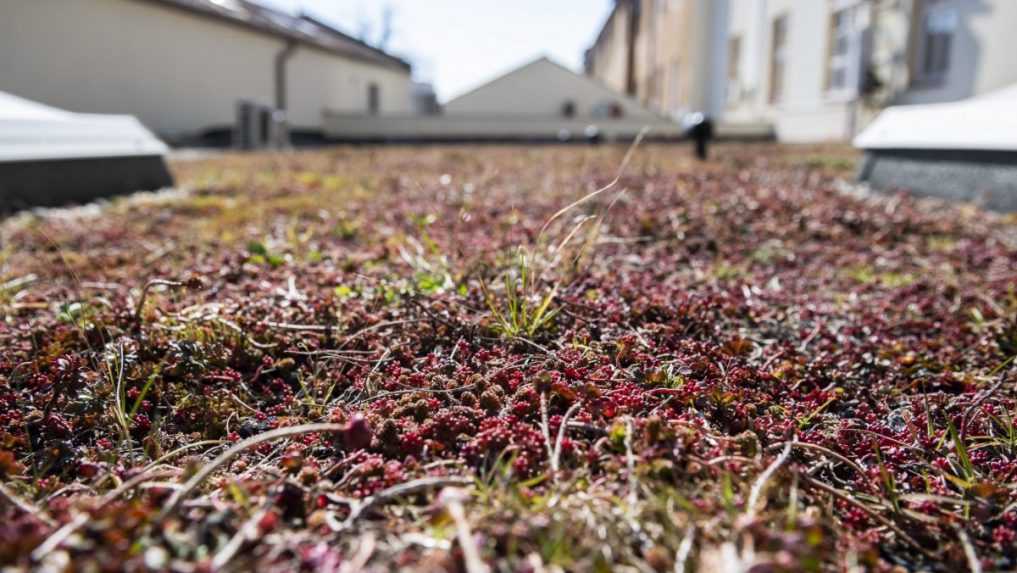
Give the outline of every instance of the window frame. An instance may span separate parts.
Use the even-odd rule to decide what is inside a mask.
[[[947,83],[955,65],[954,52],[956,48],[957,30],[960,25],[960,13],[958,7],[948,0],[921,0],[917,5],[913,23],[914,39],[912,43],[913,52],[910,57],[911,75],[911,88],[921,89],[942,87]],[[930,51],[930,40],[931,36],[937,36],[941,42],[945,40],[945,48],[941,48],[939,69],[932,70],[928,69],[928,63]],[[930,30],[930,20],[937,11],[944,11],[940,16],[952,21],[948,30],[935,33]]]
[[[731,106],[740,102],[745,98],[742,92],[742,82],[741,78],[742,70],[743,35],[740,33],[728,35],[728,51],[727,74],[726,80],[727,84],[727,103]]]
[[[370,82],[367,87],[368,91],[367,98],[367,109],[368,115],[375,116],[381,115],[382,105],[381,85],[376,82]]]
[[[867,29],[871,20],[870,9],[866,2],[859,0],[835,0],[830,3],[830,11],[827,42],[827,57],[825,62],[823,90],[828,101],[841,102],[852,100],[860,95],[865,71],[866,55],[868,51],[869,33]],[[837,71],[843,74],[843,83],[839,85],[833,81]],[[845,49],[842,53],[839,49],[841,40]],[[846,19],[838,20],[838,15],[843,15]]]
[[[785,12],[772,17],[770,31],[769,75],[768,102],[772,105],[779,105],[783,103],[786,97],[786,87],[787,63],[789,52],[791,22],[790,21],[790,13]],[[780,45],[777,44],[778,30],[780,30]]]

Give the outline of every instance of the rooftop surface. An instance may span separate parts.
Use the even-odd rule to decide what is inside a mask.
[[[844,148],[719,145],[711,162],[695,163],[684,146],[341,148],[312,153],[213,157],[174,165],[186,190],[121,199],[101,206],[17,216],[0,224],[0,478],[0,558],[6,564],[105,569],[240,570],[559,570],[722,571],[732,566],[760,571],[1013,569],[1016,565],[1017,392],[1011,359],[1017,352],[1017,241],[1014,219],[963,206],[846,192],[840,179],[852,174],[857,156]]]

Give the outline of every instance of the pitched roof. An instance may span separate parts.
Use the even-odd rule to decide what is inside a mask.
[[[408,62],[352,37],[325,23],[307,15],[295,16],[271,9],[249,0],[143,0],[148,2],[185,11],[318,48],[344,57],[409,71],[412,67]]]
[[[486,98],[505,89],[513,92],[521,87],[532,88],[534,92],[528,101],[548,101],[548,110],[558,110],[562,102],[570,100],[589,111],[597,104],[614,102],[621,105],[627,117],[660,120],[666,118],[644,106],[635,99],[616,91],[594,78],[576,72],[545,56],[541,56],[493,79],[449,101],[445,106],[447,113],[454,114],[478,100],[496,102],[501,98]],[[498,114],[513,113],[512,109],[493,108],[485,111]],[[534,74],[539,74],[539,84],[533,80]]]

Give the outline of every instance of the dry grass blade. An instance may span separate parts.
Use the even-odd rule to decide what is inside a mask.
[[[547,397],[546,393],[541,393],[540,397],[541,431],[543,437],[549,460],[552,460],[554,455],[554,447],[550,433]]]
[[[369,532],[360,537],[357,550],[350,560],[344,563],[339,570],[339,573],[358,573],[364,570],[375,551],[377,546],[377,539],[374,533]]]
[[[34,550],[31,557],[35,561],[41,561],[50,553],[57,548],[74,533],[88,522],[89,517],[87,513],[78,513],[70,521],[55,531]],[[109,492],[102,497],[96,509],[101,509],[125,493],[148,481],[172,476],[178,474],[179,470],[169,470],[161,472],[152,471],[156,468],[152,465],[143,470],[139,474],[128,480],[115,489]],[[45,517],[40,513],[35,513],[41,520]],[[47,523],[52,526],[53,522],[46,517]]]
[[[220,467],[240,453],[252,447],[266,442],[308,433],[342,433],[346,428],[343,424],[311,424],[282,428],[263,433],[244,440],[238,443],[207,464],[186,482],[181,489],[174,493],[158,516],[158,520],[164,519],[174,512],[185,497]]]
[[[452,486],[463,486],[474,483],[472,479],[461,477],[426,477],[395,485],[361,501],[349,500],[352,506],[348,517],[339,527],[338,531],[344,531],[350,529],[360,517],[372,509],[389,501],[425,491]]]
[[[614,179],[606,185],[577,200],[556,212],[546,221],[540,231],[539,236],[543,236],[547,228],[556,220],[569,211],[614,188],[625,174],[628,166],[635,152],[650,131],[649,127],[644,127],[634,140],[626,152]]]
[[[850,467],[861,476],[867,475],[866,470],[856,462],[834,451],[819,445],[806,442],[801,442],[795,441],[790,443],[794,449],[801,449],[814,451],[834,459]],[[775,451],[787,446],[787,444],[776,444],[767,449],[770,451]]]
[[[961,418],[960,437],[963,441],[966,437],[969,421],[971,416],[980,405],[987,399],[998,391],[1005,383],[1008,379],[1008,375],[1017,356],[1009,359],[998,367],[999,373],[999,379],[989,388],[981,393],[965,410]]]
[[[444,500],[446,508],[456,527],[456,536],[463,553],[463,559],[467,573],[487,573],[491,570],[482,560],[470,527],[463,501],[469,498],[467,493],[454,488],[448,488],[439,496]]]
[[[628,510],[632,512],[637,500],[637,485],[638,479],[636,473],[636,458],[633,449],[633,427],[631,418],[626,418],[625,423],[625,433],[624,440],[626,463],[628,486],[628,491],[627,498],[629,506]]]
[[[48,555],[57,548],[78,529],[88,522],[89,516],[84,513],[79,513],[68,522],[55,531],[44,541],[32,551],[31,559],[36,562],[42,561]]]
[[[879,522],[891,530],[903,540],[917,550],[930,559],[938,559],[938,556],[928,550],[912,537],[891,521],[885,517],[846,493],[803,474],[799,477],[809,486],[827,493],[852,505],[860,509],[873,519]]]
[[[751,523],[755,518],[760,497],[767,483],[780,467],[787,461],[790,456],[794,442],[788,442],[781,453],[764,471],[758,478],[751,489],[746,508],[744,519],[745,524]]]
[[[0,484],[0,498],[7,504],[17,508],[21,512],[34,516],[48,526],[52,527],[54,523],[50,518],[42,513],[39,508],[27,501],[22,499],[7,488],[4,484]]]
[[[244,522],[238,530],[223,547],[220,551],[216,553],[212,560],[212,570],[217,571],[226,566],[237,554],[246,542],[255,538],[258,531],[258,523],[265,517],[268,512],[266,509],[260,509]]]
[[[145,303],[150,292],[154,288],[158,286],[164,286],[170,288],[179,288],[187,286],[187,283],[179,281],[160,279],[154,279],[147,282],[143,288],[133,314],[135,322],[140,322],[142,312],[143,312]]]
[[[560,460],[563,442],[570,418],[578,411],[581,405],[578,401],[567,410],[559,425],[558,432],[555,442],[550,461],[553,474],[556,480],[560,468]]]
[[[694,524],[688,526],[676,554],[675,560],[674,573],[686,573],[687,563],[692,551],[695,539],[696,528]]]
[[[955,525],[954,527],[957,533],[960,542],[964,550],[964,553],[971,573],[982,573],[982,567],[980,559],[979,559],[967,533],[959,526]]]

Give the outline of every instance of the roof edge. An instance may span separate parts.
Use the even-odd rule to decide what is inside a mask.
[[[334,26],[314,16],[302,11],[298,17],[327,30],[333,34],[372,52],[379,57],[384,59],[396,65],[403,67],[409,71],[412,70],[412,64],[406,60],[348,34]]]
[[[181,0],[134,0],[136,1],[216,21],[223,24],[235,26],[253,32],[297,43],[327,52],[342,58],[375,64],[408,72],[412,71],[411,64],[390,54],[354,39],[355,47],[372,51],[374,57],[366,57],[353,51],[344,50],[335,46],[330,46],[324,42],[319,42],[294,30],[281,27],[272,27],[247,20],[210,8],[205,8],[198,4]],[[282,13],[253,2],[259,10],[275,14]],[[287,18],[298,19],[297,17],[286,15]],[[332,34],[336,31],[330,27]]]

